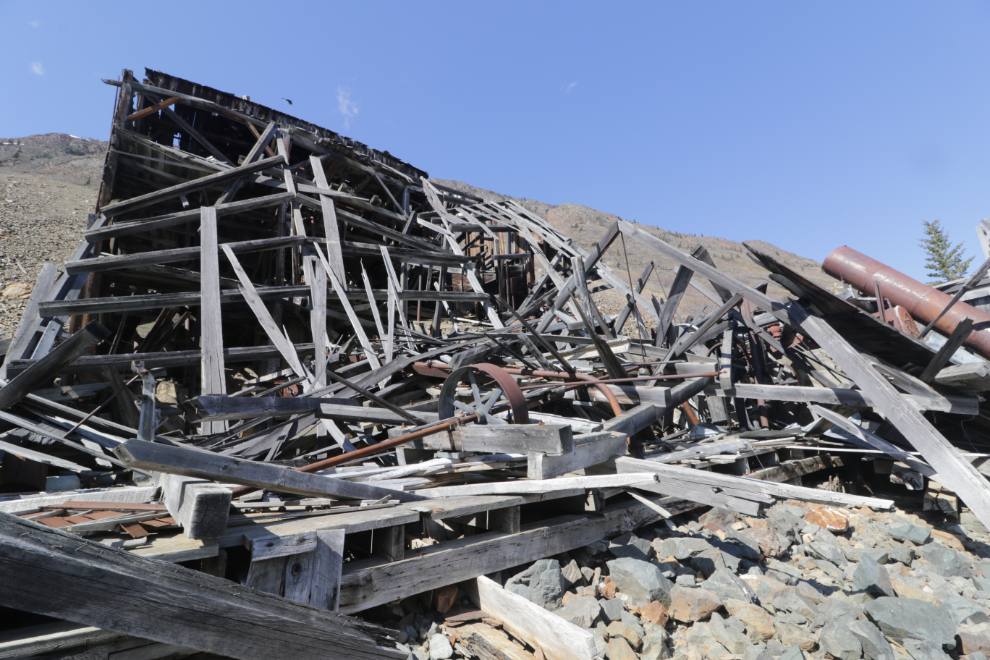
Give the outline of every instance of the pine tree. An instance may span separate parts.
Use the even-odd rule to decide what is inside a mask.
[[[942,227],[939,220],[930,222],[923,221],[925,237],[918,243],[926,252],[926,269],[931,280],[929,284],[933,285],[955,280],[965,276],[973,257],[963,260],[963,242],[952,246],[947,233]]]

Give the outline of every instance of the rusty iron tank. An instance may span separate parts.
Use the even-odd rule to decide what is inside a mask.
[[[903,307],[919,322],[926,325],[936,318],[949,303],[952,297],[928,285],[922,283],[886,265],[847,246],[843,246],[831,252],[823,263],[823,268],[829,275],[849,284],[866,295],[875,295],[874,282],[880,287],[881,295],[895,305]],[[974,323],[974,330],[965,341],[964,345],[990,360],[990,334],[984,330],[990,328],[990,315],[964,302],[958,302],[935,324],[935,330],[948,337],[963,319],[970,318]]]

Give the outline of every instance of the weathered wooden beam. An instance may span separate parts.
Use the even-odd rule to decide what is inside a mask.
[[[754,383],[733,383],[730,390],[719,390],[717,394],[745,399],[761,399],[769,401],[788,401],[874,407],[874,400],[868,393],[854,389],[782,385],[769,385]],[[936,394],[928,396],[919,394],[901,395],[923,410],[932,410],[963,415],[976,415],[979,410],[979,402],[976,397],[956,395],[940,395]]]
[[[159,473],[156,480],[162,489],[162,496],[169,513],[183,528],[184,535],[191,539],[215,538],[222,536],[226,529],[229,511],[232,499],[231,490],[215,483],[173,474],[165,474]]]
[[[269,464],[238,460],[205,451],[199,451],[130,439],[116,448],[113,452],[129,466],[173,474],[227,483],[235,483],[274,491],[321,497],[331,497],[343,499],[378,499],[389,497],[402,501],[419,500],[424,498],[418,495],[301,472]]]
[[[287,655],[299,659],[324,660],[404,658],[405,654],[385,648],[394,644],[385,629],[273,596],[244,589],[224,579],[164,562],[151,560],[9,515],[0,513],[0,567],[5,577],[0,582],[0,599],[7,607],[243,660],[266,660]],[[118,597],[126,593],[133,606],[121,607]]]
[[[102,207],[100,212],[108,218],[151,205],[166,199],[176,198],[180,195],[198,191],[239,179],[253,173],[266,169],[286,164],[285,159],[280,156],[266,159],[195,179],[176,185]]]
[[[956,351],[966,340],[972,331],[973,319],[965,318],[956,327],[948,339],[936,353],[919,378],[922,382],[931,383],[939,372],[947,365]]]
[[[479,577],[463,584],[476,607],[502,622],[504,628],[515,637],[535,648],[540,648],[546,660],[593,660],[598,657],[595,641],[590,632],[535,604],[528,599],[504,589],[496,582],[484,576]]]
[[[863,356],[821,318],[812,315],[795,302],[791,307],[791,312],[809,334],[856,384],[873,399],[874,404],[922,455],[944,480],[949,480],[955,490],[982,523],[990,525],[990,485],[986,480],[930,422],[869,364]]]
[[[212,207],[204,207],[200,209],[201,215],[201,244],[205,249],[200,250],[201,293],[200,318],[201,352],[201,373],[200,394],[225,395],[227,390],[223,349],[223,334],[220,301],[220,289],[217,226],[216,210]],[[202,433],[207,435],[227,431],[227,425],[224,421],[206,422],[202,425]]]
[[[786,484],[780,484],[702,470],[663,464],[648,460],[635,459],[630,457],[621,457],[616,460],[616,468],[619,474],[653,473],[658,475],[658,483],[677,488],[682,484],[687,488],[698,489],[719,489],[728,494],[745,499],[767,502],[767,498],[794,499],[823,504],[851,506],[865,506],[878,509],[890,509],[893,505],[892,500],[887,500],[819,490]]]
[[[108,337],[112,333],[94,320],[85,326],[67,340],[12,379],[0,389],[0,410],[5,410],[24,398],[40,385],[47,384],[66,366]]]

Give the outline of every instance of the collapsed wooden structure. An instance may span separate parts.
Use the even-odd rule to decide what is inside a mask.
[[[799,477],[868,455],[890,461],[902,483],[932,485],[939,507],[967,506],[990,527],[990,490],[981,469],[990,436],[978,394],[990,388],[986,361],[951,364],[972,325],[960,324],[937,350],[911,334],[881,295],[831,294],[765,253],[750,252],[794,298],[780,302],[720,271],[702,246],[686,255],[633,223],[618,221],[589,252],[518,203],[486,201],[430,181],[426,173],[388,154],[239,97],[151,70],[141,83],[125,70],[118,96],[99,203],[78,249],[62,271],[46,265],[0,370],[1,485],[23,493],[0,501],[0,568],[17,579],[0,581],[0,605],[101,629],[70,634],[121,644],[124,639],[250,659],[291,653],[300,657],[397,657],[390,631],[347,616],[566,551],[699,506],[719,506],[754,516],[779,498],[888,508],[890,501],[803,487]],[[626,240],[643,244],[680,264],[666,301],[648,300],[642,293],[649,274],[616,273],[601,258],[610,249],[621,255]],[[92,599],[93,585],[108,585],[154,607],[116,617],[112,603]],[[689,322],[678,323],[678,302],[690,284],[711,298],[713,311]],[[608,287],[623,293],[628,303],[615,318],[600,311],[595,294]],[[164,591],[190,609],[160,607]],[[492,584],[476,586],[493,603]],[[40,587],[60,590],[56,603]]]

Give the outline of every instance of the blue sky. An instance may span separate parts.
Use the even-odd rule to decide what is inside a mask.
[[[990,3],[849,2],[563,3],[236,2],[98,3],[0,1],[0,138],[55,132],[106,139],[115,91],[99,82],[131,67],[140,78],[146,65],[272,105],[396,155],[440,178],[452,178],[514,196],[581,204],[664,229],[740,240],[761,239],[820,261],[836,246],[849,245],[924,280],[920,239],[923,220],[940,219],[954,241],[965,241],[969,254],[983,260],[973,227],[990,213],[990,90],[986,36],[990,31]]]

